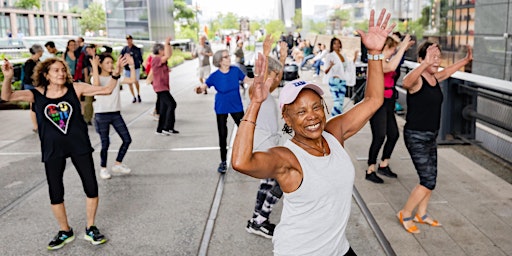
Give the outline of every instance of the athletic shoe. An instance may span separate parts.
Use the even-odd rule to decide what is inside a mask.
[[[375,183],[382,183],[384,182],[381,178],[377,176],[376,172],[371,172],[369,175],[366,171],[366,178],[365,176],[366,180],[367,180],[371,181]]]
[[[48,245],[47,248],[49,250],[56,250],[62,248],[64,245],[73,241],[75,237],[74,236],[73,230],[71,227],[69,231],[59,231],[58,233]]]
[[[122,165],[115,165],[112,167],[112,171],[117,173],[128,174],[131,172],[131,169],[129,168],[125,165],[121,164]]]
[[[137,102],[137,98],[135,96],[132,101],[132,103],[136,103]]]
[[[224,161],[223,161],[219,164],[218,171],[219,173],[224,174],[227,170],[227,163]]]
[[[107,242],[107,240],[104,235],[102,235],[95,225],[90,227],[91,228],[86,229],[85,236],[84,234],[84,239],[91,242],[94,245],[98,245]]]
[[[155,132],[156,135],[167,136],[171,135],[169,134],[171,133],[164,133],[163,131],[161,132]]]
[[[391,171],[392,170],[388,167],[390,166],[382,167],[379,166],[377,171],[378,173],[391,178],[397,178],[397,174]]]
[[[175,134],[179,134],[179,131],[171,129],[172,130],[164,130],[161,132],[167,135]]]
[[[259,235],[266,238],[272,238],[275,227],[275,224],[270,223],[267,219],[262,223],[261,224],[257,224],[253,219],[249,220],[246,229],[246,231],[253,234]]]
[[[139,94],[137,97],[137,101],[140,103],[141,102],[141,98]]]
[[[104,168],[101,168],[100,171],[100,177],[103,179],[109,179],[111,178],[111,174],[109,173],[108,169]]]

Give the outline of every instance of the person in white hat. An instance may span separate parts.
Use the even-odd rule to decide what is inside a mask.
[[[343,146],[345,141],[361,129],[383,102],[384,84],[381,52],[387,36],[396,24],[388,25],[390,15],[383,9],[375,25],[373,9],[370,15],[368,33],[358,30],[369,54],[367,87],[364,100],[345,113],[332,118],[327,123],[322,89],[316,84],[298,80],[287,83],[280,93],[279,102],[283,118],[286,124],[285,129],[293,133],[293,137],[281,147],[273,147],[264,152],[253,152],[254,131],[256,127],[255,121],[263,101],[267,97],[272,80],[265,77],[266,64],[265,57],[260,54],[257,61],[253,92],[251,96],[251,101],[240,124],[233,148],[232,165],[235,170],[255,178],[275,178],[281,186],[284,195],[282,215],[273,235],[274,255],[356,255],[350,246],[345,233],[351,206],[351,198],[355,174],[354,167]]]

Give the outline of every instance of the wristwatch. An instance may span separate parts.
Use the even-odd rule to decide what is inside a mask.
[[[369,60],[375,60],[375,61],[379,60],[383,60],[384,58],[384,54],[380,53],[382,54],[371,55],[373,54],[367,54],[368,61]]]

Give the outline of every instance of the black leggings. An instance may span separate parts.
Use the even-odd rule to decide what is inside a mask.
[[[223,162],[225,162],[227,158],[226,156],[227,154],[227,136],[228,132],[227,123],[227,119],[229,114],[218,114],[216,115],[217,119],[217,124],[219,141],[221,160]],[[240,121],[244,115],[244,114],[243,110],[242,112],[230,113],[231,116],[235,122],[238,127],[240,123]]]
[[[66,157],[57,158],[51,159],[45,162],[45,168],[51,203],[52,205],[59,204],[64,202],[64,191],[63,176],[66,165]],[[95,174],[94,164],[91,151],[90,153],[79,155],[72,155],[71,158],[73,164],[78,172],[81,179],[84,191],[88,198],[93,198],[98,197],[98,186]]]
[[[376,160],[381,147],[387,137],[387,139],[383,149],[381,161],[390,158],[397,141],[399,137],[399,133],[397,124],[396,119],[394,113],[395,103],[395,99],[385,99],[383,104],[372,117],[370,120],[371,129],[372,133],[372,142],[369,151],[368,161],[368,165],[376,164]]]

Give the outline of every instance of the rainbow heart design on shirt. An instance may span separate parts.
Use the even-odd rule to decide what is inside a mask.
[[[65,134],[67,133],[68,124],[71,117],[73,111],[72,106],[67,102],[63,101],[56,104],[49,104],[45,107],[45,111],[44,111],[46,118],[47,118],[60,130]]]

